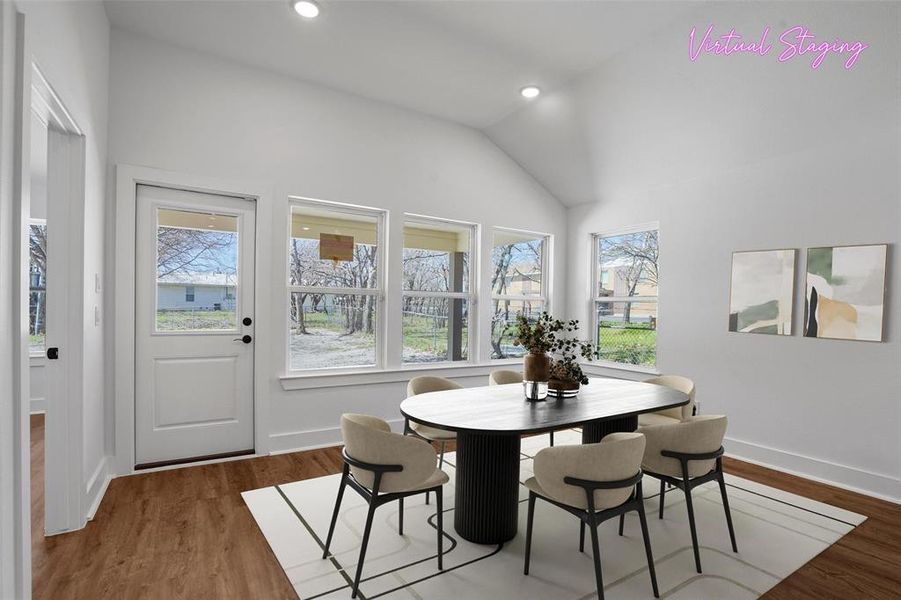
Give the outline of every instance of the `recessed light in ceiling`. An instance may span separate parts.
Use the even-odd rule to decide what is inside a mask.
[[[311,19],[316,17],[319,15],[320,11],[318,4],[312,0],[295,0],[293,3],[293,7],[296,13],[305,18]]]
[[[541,91],[537,86],[527,86],[522,88],[520,92],[523,97],[530,99],[534,98],[540,95]]]

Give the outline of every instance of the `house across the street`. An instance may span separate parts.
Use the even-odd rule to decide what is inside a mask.
[[[191,272],[187,273],[174,273],[158,278],[157,282],[158,292],[158,310],[220,310],[233,311],[235,307],[235,289],[236,273],[227,273]]]

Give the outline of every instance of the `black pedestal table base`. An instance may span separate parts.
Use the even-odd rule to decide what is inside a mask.
[[[583,444],[600,442],[606,435],[616,432],[633,432],[637,430],[638,426],[638,417],[634,415],[625,417],[595,421],[583,424],[582,429],[582,442]]]
[[[520,434],[492,435],[464,432],[458,432],[457,439],[454,526],[459,535],[470,542],[482,544],[493,544],[502,543],[514,538],[517,532],[520,453]]]

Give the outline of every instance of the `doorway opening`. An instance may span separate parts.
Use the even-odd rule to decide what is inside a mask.
[[[27,123],[23,123],[22,155],[27,177],[23,177],[22,209],[28,218],[21,238],[27,257],[28,307],[27,332],[28,398],[23,398],[30,412],[31,454],[31,523],[33,554],[39,554],[44,537],[81,528],[85,524],[84,493],[82,489],[82,449],[79,383],[80,379],[83,329],[82,267],[83,253],[78,251],[82,238],[76,231],[83,228],[84,182],[84,135],[37,66],[31,63],[27,87],[29,91]]]

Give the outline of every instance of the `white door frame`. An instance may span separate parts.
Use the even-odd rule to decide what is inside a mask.
[[[269,454],[269,426],[268,419],[272,364],[269,336],[273,334],[273,319],[267,307],[271,306],[272,257],[270,244],[273,213],[272,186],[262,182],[229,180],[167,171],[151,168],[120,164],[116,168],[115,316],[114,372],[116,475],[121,476],[135,473],[135,338],[136,196],[138,184],[144,184],[249,199],[256,202],[255,304],[257,308],[255,320],[254,377],[254,433],[255,453],[242,458]],[[191,462],[192,466],[218,461]]]
[[[45,428],[45,534],[50,535],[80,529],[87,521],[83,466],[84,279],[81,275],[84,270],[85,139],[78,126],[36,65],[31,65],[31,111],[47,124],[48,132],[48,271],[49,294],[48,319],[51,325],[45,345],[60,347],[60,363],[46,365],[47,384]],[[52,327],[53,319],[64,326]]]

